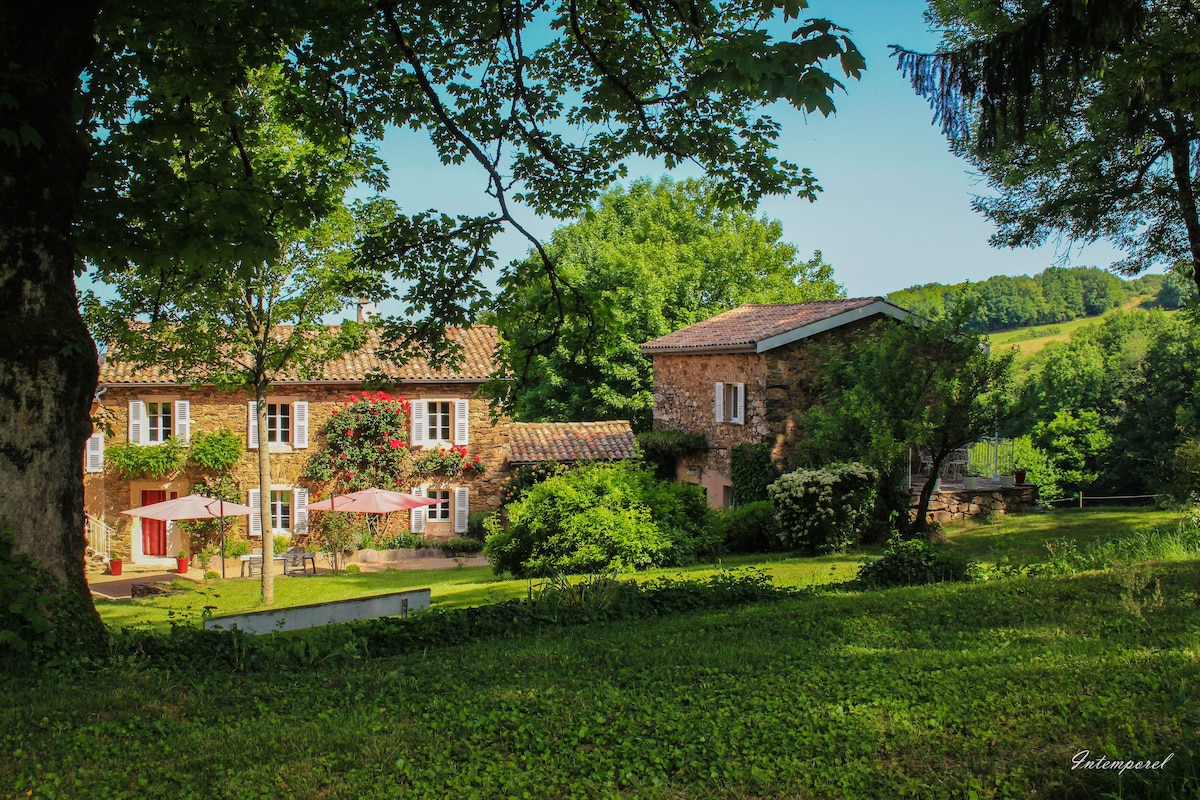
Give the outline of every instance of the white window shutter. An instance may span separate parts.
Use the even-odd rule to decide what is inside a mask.
[[[294,448],[300,449],[304,449],[308,447],[308,433],[309,403],[305,401],[297,401],[292,404],[293,427],[293,439],[292,444]]]
[[[716,382],[714,385],[714,416],[717,421],[724,421],[724,382]]]
[[[410,510],[410,528],[412,532],[417,533],[425,532],[426,513],[427,507],[417,507]],[[425,497],[426,495],[424,487],[413,487],[410,493],[416,496]]]
[[[261,493],[259,489],[249,489],[248,505],[254,510],[250,513],[249,530],[249,535],[253,537],[262,537],[262,522],[260,510]]]
[[[104,465],[104,437],[102,433],[96,433],[89,438],[86,448],[85,471],[89,473],[99,473],[103,471]]]
[[[143,444],[146,434],[146,422],[145,405],[144,401],[136,400],[130,400],[129,405],[128,434],[128,442],[136,444]]]
[[[258,428],[257,405],[257,401],[249,401],[248,406],[248,426],[247,445],[248,449],[258,449]]]
[[[417,400],[412,402],[411,409],[411,433],[410,444],[415,445],[424,445],[426,441],[427,421],[427,405],[425,401],[421,400]]]
[[[736,383],[736,417],[735,421],[739,424],[744,424],[745,402],[745,383]]]
[[[465,445],[469,444],[469,400],[454,400],[454,445]]]
[[[308,534],[308,489],[302,488],[293,488],[292,499],[293,497],[293,534],[299,536]]]
[[[190,401],[186,400],[176,400],[174,403],[174,421],[175,427],[174,438],[183,443],[190,442]]]
[[[462,533],[467,531],[469,511],[469,487],[459,487],[454,489],[454,527],[453,529],[455,533]]]

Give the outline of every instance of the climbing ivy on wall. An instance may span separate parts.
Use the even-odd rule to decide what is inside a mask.
[[[771,449],[767,444],[737,444],[731,451],[730,477],[733,489],[734,501],[738,506],[769,499],[767,488],[779,478],[781,473],[771,459]]]

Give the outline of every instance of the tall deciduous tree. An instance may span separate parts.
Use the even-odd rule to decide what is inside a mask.
[[[1129,274],[1186,259],[1200,287],[1200,130],[1200,17],[1194,0],[1024,0],[1000,4],[987,0],[930,0],[931,22],[945,30],[945,49],[929,56],[898,49],[900,67],[911,75],[915,90],[930,100],[953,147],[982,173],[996,194],[978,198],[975,206],[998,225],[992,242],[1004,246],[1035,246],[1058,234],[1083,242],[1106,238],[1129,255],[1115,266]]]
[[[1013,352],[991,357],[977,337],[963,332],[973,310],[964,302],[940,319],[921,324],[886,321],[876,324],[862,342],[837,344],[820,359],[827,367],[826,381],[831,388],[821,404],[802,413],[800,451],[805,460],[817,464],[838,460],[860,460],[877,468],[882,476],[885,499],[897,495],[902,501],[894,511],[908,515],[908,489],[897,494],[896,487],[907,482],[906,459],[911,448],[925,452],[932,461],[931,475],[937,475],[949,454],[988,432],[1007,414],[1009,377]],[[932,479],[922,486],[915,515],[915,529],[926,531],[928,509],[934,483]]]
[[[388,124],[427,131],[445,163],[473,162],[483,168],[496,213],[465,217],[422,212],[375,219],[372,257],[431,293],[408,296],[414,312],[444,317],[398,331],[401,339],[436,335],[444,323],[466,320],[482,288],[472,277],[493,261],[489,241],[501,224],[518,225],[512,202],[521,200],[536,213],[568,216],[590,204],[632,154],[660,158],[670,166],[690,160],[716,176],[730,201],[783,193],[815,194],[814,176],[773,154],[779,125],[761,110],[778,99],[810,112],[830,113],[838,81],[823,65],[833,60],[846,75],[858,76],[864,60],[839,28],[823,19],[802,22],[790,40],[777,41],[764,30],[775,4],[641,3],[630,6],[595,0],[505,1],[479,7],[443,0],[391,1],[166,0],[155,4],[112,2],[7,3],[0,12],[0,70],[0,286],[6,347],[0,367],[0,514],[13,522],[16,551],[35,555],[82,597],[82,457],[96,372],[95,353],[75,306],[73,233],[89,257],[107,249],[139,271],[183,270],[198,285],[235,262],[264,263],[276,257],[280,241],[247,229],[234,206],[224,216],[190,215],[187,204],[159,230],[130,223],[127,205],[180,206],[175,168],[203,141],[221,141],[239,156],[246,123],[235,103],[250,71],[278,64],[290,120],[310,142],[346,135],[377,139]],[[187,182],[188,198],[228,176],[200,170]],[[320,212],[298,205],[297,231],[320,219]],[[807,3],[788,0],[783,15],[794,19]],[[31,511],[28,498],[49,498]],[[97,169],[87,178],[89,155]]]
[[[643,180],[611,191],[577,221],[555,231],[546,249],[561,280],[572,287],[561,316],[549,312],[557,300],[537,254],[527,258],[505,278],[494,316],[504,343],[503,358],[512,407],[517,418],[568,421],[629,418],[637,431],[651,428],[653,383],[650,361],[640,353],[640,344],[744,303],[786,303],[845,297],[818,251],[811,261],[799,260],[796,247],[781,241],[780,222],[756,217],[743,209],[722,207],[718,186],[710,181]]]

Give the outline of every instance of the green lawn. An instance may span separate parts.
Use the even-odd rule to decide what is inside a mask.
[[[865,592],[850,591],[644,620],[536,629],[393,658],[360,659],[301,670],[231,674],[157,668],[133,660],[81,675],[0,681],[0,783],[13,797],[346,798],[976,798],[1200,797],[1195,756],[1200,715],[1200,629],[1196,624],[1200,561],[1189,558],[1061,578],[1006,577],[977,583]],[[951,529],[953,545],[979,558],[1027,558],[1055,539],[1102,540],[1146,524],[1175,524],[1169,513],[1092,509],[1022,517]],[[1084,749],[1116,759],[1159,759],[1174,754],[1166,770],[1125,773],[1071,770],[1073,758]],[[801,582],[843,562],[824,560],[806,571],[794,560],[771,561],[766,568]],[[467,574],[475,586],[497,586]]]
[[[993,349],[998,351],[1014,347],[1018,350],[1018,358],[1025,358],[1041,350],[1050,342],[1068,340],[1073,332],[1083,327],[1096,324],[1106,315],[1094,317],[1084,317],[1067,322],[1036,326],[1031,326],[989,334],[988,339]],[[1137,297],[1124,304],[1123,310],[1145,307],[1145,303],[1154,300],[1150,297]]]
[[[991,523],[963,522],[947,526],[946,531],[953,544],[968,557],[988,565],[1041,561],[1047,557],[1045,544],[1063,536],[1082,543],[1110,538],[1130,529],[1175,524],[1175,512],[1132,508],[1099,509],[1072,509],[997,518]],[[426,587],[431,588],[431,601],[435,606],[456,607],[481,604],[528,596],[530,581],[497,579],[490,567],[467,567],[447,570],[403,571],[283,578],[276,580],[276,606],[290,606]],[[181,580],[174,584],[182,594],[124,601],[96,601],[104,622],[113,628],[146,625],[164,629],[170,621],[197,620],[206,606],[212,606],[216,616],[259,608],[259,581],[246,579],[232,579],[203,585]],[[877,547],[856,553],[814,557],[793,557],[785,554],[726,557],[717,563],[647,571],[633,576],[640,580],[673,575],[703,576],[724,568],[755,565],[769,572],[777,585],[802,587],[852,580],[863,555],[878,554],[882,548]]]

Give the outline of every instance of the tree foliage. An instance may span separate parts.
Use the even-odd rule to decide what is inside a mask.
[[[502,360],[507,373],[515,377],[507,399],[518,419],[563,420],[630,419],[637,431],[649,431],[653,405],[651,363],[639,350],[642,343],[746,302],[785,303],[845,296],[818,252],[808,262],[798,259],[796,248],[781,241],[781,224],[723,204],[719,186],[712,181],[642,181],[611,191],[577,221],[556,230],[546,250],[557,266],[557,277],[571,289],[563,299],[556,295],[556,283],[545,274],[540,257],[532,254],[502,281],[503,290],[497,299],[495,320],[504,341]],[[562,299],[563,317],[549,312]]]
[[[1128,254],[1117,266],[1131,275],[1154,265],[1187,261],[1200,287],[1200,170],[1198,166],[1200,91],[1200,19],[1191,0],[1029,0],[1000,4],[978,0],[932,0],[930,13],[934,25],[944,30],[944,50],[930,56],[897,49],[900,68],[911,76],[914,90],[929,99],[954,149],[983,174],[995,195],[977,198],[975,206],[998,226],[992,242],[1005,246],[1037,246],[1056,234],[1080,241],[1108,240]]]
[[[1028,435],[1049,461],[1059,486],[1066,491],[1087,490],[1121,494],[1159,491],[1172,482],[1172,468],[1177,448],[1200,432],[1200,354],[1200,341],[1193,326],[1174,316],[1155,311],[1113,314],[1101,323],[1075,331],[1067,342],[1052,343],[1025,363],[1021,381],[1019,412],[1011,426],[1012,433]]]
[[[84,599],[81,460],[96,373],[95,351],[77,311],[73,276],[84,256],[138,269],[149,280],[157,277],[194,287],[238,264],[267,264],[296,233],[317,228],[330,199],[340,202],[339,177],[307,170],[304,147],[293,150],[297,171],[254,196],[225,192],[256,168],[245,143],[262,103],[244,103],[253,73],[271,71],[282,116],[298,138],[315,148],[340,147],[342,160],[359,160],[389,125],[427,132],[443,163],[473,162],[484,170],[496,211],[478,216],[372,206],[365,260],[406,281],[407,323],[394,326],[398,348],[414,338],[444,352],[443,325],[469,321],[483,288],[475,277],[494,260],[490,239],[502,224],[518,225],[512,202],[520,200],[535,213],[568,216],[588,206],[622,172],[626,156],[659,158],[669,167],[690,161],[716,177],[727,201],[752,201],[766,194],[815,194],[815,176],[774,153],[780,125],[763,110],[778,99],[810,113],[830,113],[839,75],[858,77],[864,61],[843,30],[827,20],[798,20],[804,1],[784,3],[784,20],[797,20],[792,37],[779,40],[767,30],[778,9],[771,3],[703,5],[652,2],[626,6],[590,0],[469,7],[445,0],[411,2],[231,0],[7,4],[2,11],[0,129],[0,279],[6,348],[0,369],[0,477],[11,492],[0,496],[0,517],[30,519],[14,530],[15,549],[32,554]],[[255,213],[270,195],[318,200],[287,203],[266,219]],[[41,514],[29,514],[28,497],[49,497]],[[32,407],[42,410],[24,427],[13,423]]]
[[[815,466],[842,460],[860,460],[877,470],[881,477],[881,494],[903,521],[908,515],[907,485],[898,495],[896,488],[907,476],[907,459],[910,448],[926,452],[932,461],[931,474],[936,474],[950,453],[993,429],[1008,413],[1009,376],[1013,353],[991,356],[976,337],[963,331],[972,310],[964,304],[945,317],[922,324],[885,320],[876,324],[860,342],[834,344],[822,358],[829,390],[821,403],[802,413],[798,428],[804,433],[799,443],[802,459]],[[918,530],[924,530],[933,481],[927,481],[922,489],[915,519]]]
[[[948,308],[960,302],[968,302],[974,307],[965,328],[974,333],[991,332],[1013,328],[1070,321],[1079,317],[1099,315],[1116,308],[1133,290],[1111,272],[1095,268],[1067,268],[1051,267],[1033,276],[992,276],[981,282],[949,285],[934,283],[906,288],[889,294],[890,301],[927,318],[943,316]]]

